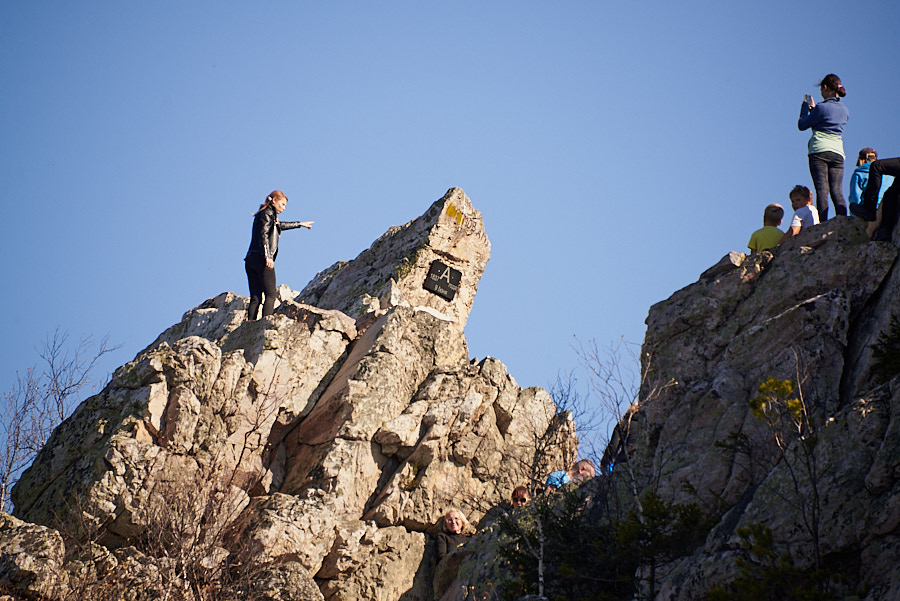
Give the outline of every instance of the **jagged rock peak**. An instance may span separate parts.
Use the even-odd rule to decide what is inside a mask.
[[[394,226],[352,261],[342,261],[319,273],[294,300],[326,309],[336,309],[354,318],[374,309],[384,309],[401,304],[429,307],[465,325],[473,303],[478,284],[490,255],[490,243],[485,233],[481,212],[476,210],[462,189],[453,187],[421,216],[402,226]],[[433,283],[431,291],[424,287]]]

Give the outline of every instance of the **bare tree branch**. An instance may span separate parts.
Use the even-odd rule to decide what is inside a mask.
[[[111,346],[106,335],[96,347],[91,336],[83,337],[74,349],[70,350],[67,333],[57,328],[52,335],[48,335],[37,353],[44,362],[43,370],[39,374],[37,365],[27,368],[24,373],[17,373],[15,388],[5,393],[3,403],[0,407],[0,506],[4,511],[11,511],[10,491],[21,473],[39,452],[54,429],[69,416],[82,397],[83,390],[92,384],[92,373],[101,357],[118,349],[121,345]]]

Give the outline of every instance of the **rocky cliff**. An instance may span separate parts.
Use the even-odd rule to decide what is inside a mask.
[[[892,243],[869,242],[860,219],[841,216],[809,229],[775,250],[748,257],[734,253],[702,275],[700,280],[650,308],[642,359],[648,376],[640,402],[631,408],[627,444],[645,482],[658,481],[661,494],[682,501],[699,499],[720,519],[701,548],[670,567],[656,599],[698,599],[714,587],[723,587],[737,577],[736,558],[753,559],[736,533],[757,523],[772,529],[776,553],[789,552],[792,564],[801,569],[824,568],[848,578],[847,589],[869,600],[900,599],[900,421],[900,377],[879,372],[872,350],[891,333],[891,316],[900,316],[899,237]],[[779,450],[770,427],[750,410],[750,400],[759,395],[759,384],[769,378],[798,382],[792,394],[807,407],[807,424],[791,429],[786,453]],[[655,395],[653,388],[666,383],[673,384]]]
[[[547,461],[560,466],[572,461],[578,445],[571,420],[559,422],[551,397],[542,389],[519,387],[498,359],[470,360],[463,329],[490,251],[481,216],[461,189],[452,189],[419,218],[389,230],[356,258],[322,271],[300,294],[283,287],[275,315],[258,321],[246,321],[247,297],[223,292],[191,310],[114,375],[101,393],[86,400],[55,432],[13,490],[15,514],[0,525],[0,579],[27,596],[54,599],[81,597],[108,598],[402,600],[432,599],[431,537],[448,507],[460,507],[473,523],[527,477],[534,445],[552,423],[558,441]]]
[[[91,583],[105,583],[113,598],[154,599],[153,590],[177,590],[182,598],[212,598],[429,600],[435,598],[430,540],[445,509],[459,505],[474,522],[527,476],[537,441],[549,431],[557,437],[542,468],[570,463],[577,447],[571,422],[554,418],[556,408],[544,390],[520,388],[497,359],[469,360],[462,330],[490,249],[479,214],[460,190],[453,189],[418,219],[389,231],[358,258],[323,271],[300,293],[285,293],[276,315],[258,322],[245,322],[246,299],[228,292],[199,305],[115,374],[104,392],[86,401],[56,432],[13,492],[17,517],[0,520],[0,581],[34,598],[71,599]],[[559,556],[544,556],[547,587],[574,580],[588,598],[702,600],[713,590],[738,595],[741,579],[814,575],[831,595],[875,601],[900,598],[900,377],[884,370],[883,354],[900,354],[900,330],[892,334],[891,316],[900,316],[899,243],[869,243],[860,220],[839,217],[807,230],[773,251],[750,256],[732,252],[688,286],[650,308],[642,356],[642,389],[621,420],[597,477],[566,495],[548,496],[547,537],[555,517],[566,516]],[[470,541],[444,599],[461,599],[478,590],[492,598],[535,585],[498,550],[510,536],[494,525]],[[636,556],[623,546],[623,522],[640,535],[650,528],[641,499],[700,509],[689,536],[661,528],[655,535],[677,537],[657,555],[648,537]],[[790,382],[785,398],[761,397],[761,382]],[[772,534],[753,548],[747,532]],[[766,561],[774,572],[752,572]],[[621,564],[631,571],[606,575]]]

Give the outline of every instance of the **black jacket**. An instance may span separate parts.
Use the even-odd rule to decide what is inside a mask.
[[[254,255],[260,255],[267,259],[275,260],[277,256],[280,232],[301,227],[301,222],[282,222],[278,220],[274,207],[270,206],[256,214],[254,218],[250,245],[245,260]]]
[[[468,536],[464,534],[454,534],[442,531],[435,536],[435,548],[438,561],[456,550],[458,546],[467,542]]]

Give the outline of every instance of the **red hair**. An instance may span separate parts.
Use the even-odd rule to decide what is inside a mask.
[[[268,195],[264,203],[260,205],[259,209],[253,214],[255,216],[262,211],[273,204],[276,200],[284,198],[285,202],[288,200],[285,194],[280,190],[275,190]]]

